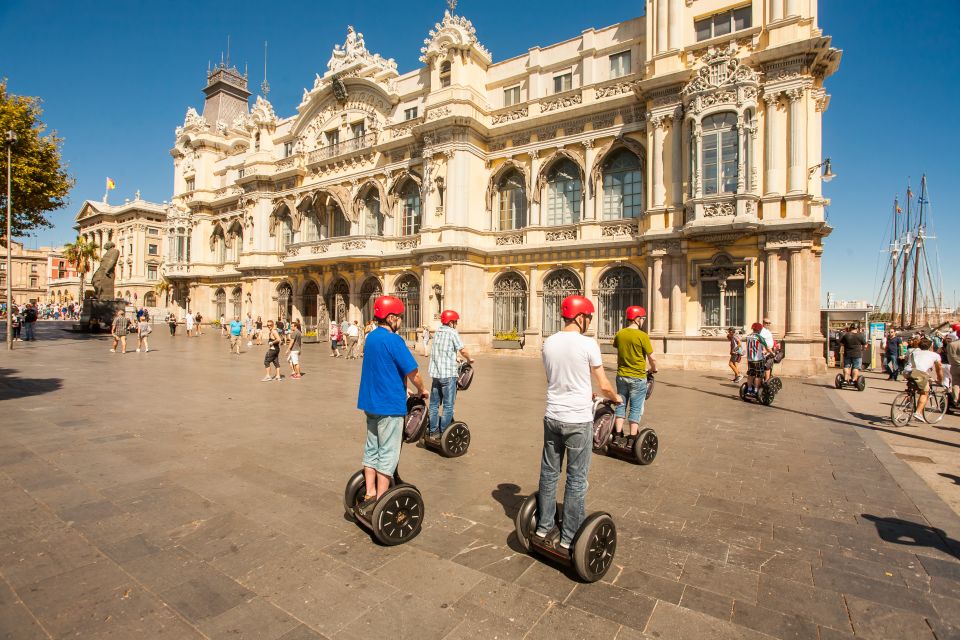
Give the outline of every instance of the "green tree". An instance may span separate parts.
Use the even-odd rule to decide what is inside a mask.
[[[75,242],[66,244],[64,248],[64,253],[65,257],[70,263],[74,265],[80,276],[80,285],[79,300],[82,304],[84,297],[85,275],[91,271],[93,262],[99,259],[99,247],[96,243],[86,241],[82,236],[78,236]]]
[[[169,307],[169,295],[172,289],[171,283],[165,276],[161,276],[161,281],[156,284],[154,288],[155,293],[165,296],[165,306]]]
[[[35,229],[53,226],[47,217],[47,213],[65,206],[68,193],[75,183],[74,179],[67,174],[61,160],[61,149],[62,139],[54,132],[44,135],[46,127],[41,120],[41,99],[34,97],[17,96],[7,92],[7,82],[4,78],[0,83],[0,136],[7,131],[14,131],[19,139],[12,147],[12,235],[16,237],[25,235]],[[0,169],[5,184],[7,169],[7,154],[4,148],[0,158]],[[5,215],[7,204],[6,183],[0,191],[0,205]],[[5,227],[0,233],[1,244],[6,247]]]

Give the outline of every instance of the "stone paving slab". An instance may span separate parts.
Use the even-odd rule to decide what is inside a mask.
[[[43,340],[59,329],[42,323],[39,341],[0,356],[0,572],[0,638],[263,638],[269,640],[315,640],[319,638],[598,638],[948,638],[960,635],[960,563],[951,542],[960,536],[949,509],[886,443],[888,435],[822,380],[788,380],[774,407],[745,404],[736,399],[736,386],[718,375],[664,371],[643,420],[660,432],[661,452],[654,464],[644,468],[598,455],[592,461],[587,509],[610,511],[621,535],[615,564],[602,582],[581,585],[566,571],[522,552],[514,537],[512,515],[537,482],[544,380],[538,359],[481,357],[473,387],[458,398],[457,415],[473,429],[473,446],[465,457],[451,461],[414,446],[404,447],[400,470],[423,491],[427,520],[421,537],[400,548],[381,547],[342,515],[342,485],[359,464],[363,420],[354,408],[360,363],[329,359],[321,345],[305,346],[303,379],[260,384],[260,351],[231,357],[222,338],[158,337],[150,354],[109,355],[103,338]]]

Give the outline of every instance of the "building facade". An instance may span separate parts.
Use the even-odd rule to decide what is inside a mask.
[[[102,253],[107,242],[112,242],[121,253],[115,271],[115,295],[135,306],[156,309],[165,305],[167,301],[158,295],[156,288],[161,281],[161,272],[164,256],[164,238],[169,206],[141,200],[138,193],[136,198],[121,205],[114,205],[88,200],[83,203],[76,217],[75,229],[86,241],[96,243]],[[92,290],[91,277],[99,266],[99,262],[94,262],[90,273],[85,276],[85,288]]]
[[[649,309],[649,328],[661,363],[692,368],[724,367],[728,351],[723,328],[744,327],[767,315],[788,345],[784,371],[808,374],[824,369],[819,321],[820,258],[827,233],[821,187],[821,118],[830,101],[823,83],[839,66],[840,54],[818,27],[816,0],[647,0],[646,15],[495,63],[468,19],[447,12],[426,37],[419,68],[400,74],[394,61],[372,52],[352,26],[290,116],[280,117],[262,95],[248,108],[247,78],[223,64],[209,72],[202,114],[191,108],[174,136],[174,197],[168,214],[166,275],[174,284],[176,305],[190,305],[214,317],[235,312],[303,319],[321,338],[329,319],[367,319],[375,296],[389,292],[407,300],[406,329],[437,325],[441,308],[458,309],[465,342],[481,349],[518,347],[536,354],[543,338],[560,329],[559,300],[574,292],[589,296],[598,307],[591,332],[605,345],[621,325],[624,307],[637,303]]]
[[[47,256],[47,302],[59,305],[67,305],[73,302],[79,302],[80,287],[79,275],[75,266],[66,259],[63,247],[51,250]]]
[[[14,304],[21,305],[28,303],[36,304],[46,300],[47,276],[46,268],[47,256],[50,251],[49,247],[42,247],[38,249],[26,249],[22,243],[13,241],[11,248],[11,265],[12,275],[11,279],[12,297]],[[6,248],[4,244],[0,261],[0,303],[6,303],[6,290],[8,277],[6,261]]]

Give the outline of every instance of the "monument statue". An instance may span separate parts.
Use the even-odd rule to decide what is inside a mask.
[[[114,285],[115,285],[115,270],[120,254],[113,242],[107,242],[104,246],[105,251],[101,258],[100,265],[92,277],[91,281],[95,292],[94,296],[100,300],[111,300],[115,299]]]

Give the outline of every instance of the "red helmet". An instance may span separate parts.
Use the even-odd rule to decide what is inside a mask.
[[[952,328],[953,331],[960,333],[960,323],[954,323],[951,328]]]
[[[632,321],[638,318],[646,318],[646,312],[644,308],[640,306],[631,306],[626,309],[626,317],[628,321]]]
[[[751,329],[753,332],[757,332],[761,331],[764,327],[762,323],[758,322],[756,322],[751,325]]]
[[[458,321],[460,319],[459,315],[456,311],[450,310],[446,310],[441,313],[440,318],[442,324],[446,325],[452,322]]]
[[[561,314],[564,319],[573,319],[582,314],[592,315],[595,312],[593,303],[586,297],[578,295],[572,295],[563,299],[561,307]]]
[[[383,320],[390,314],[403,315],[405,308],[404,303],[398,298],[393,296],[380,296],[375,300],[374,307],[374,317]]]

